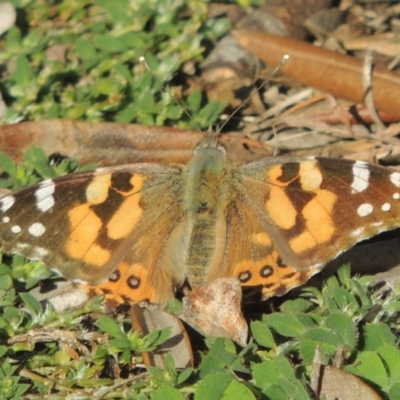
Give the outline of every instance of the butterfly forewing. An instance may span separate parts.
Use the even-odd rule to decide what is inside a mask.
[[[276,158],[248,164],[238,168],[239,181],[237,185],[241,191],[246,193],[254,202],[251,206],[262,222],[265,231],[271,239],[285,264],[300,271],[306,271],[312,268],[319,268],[361,240],[368,238],[380,232],[400,226],[400,173],[362,162],[338,159],[322,158],[292,159]]]
[[[37,185],[0,198],[0,216],[1,220],[0,237],[2,250],[21,254],[27,257],[41,260],[50,267],[62,273],[65,277],[94,284],[107,280],[120,265],[130,267],[134,264],[136,276],[140,281],[141,274],[154,273],[162,247],[163,239],[169,230],[160,228],[173,226],[179,218],[180,208],[179,202],[182,170],[180,166],[165,166],[153,164],[134,165],[101,169],[94,172],[79,173],[52,180],[45,181]],[[151,280],[142,279],[144,286],[151,286]]]

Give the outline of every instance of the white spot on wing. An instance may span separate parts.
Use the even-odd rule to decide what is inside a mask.
[[[41,259],[46,256],[48,255],[48,250],[42,247],[34,247],[31,252],[30,257],[35,258]]]
[[[6,212],[7,211],[14,205],[15,201],[15,197],[10,195],[10,196],[3,197],[0,201],[1,207],[0,205],[0,209],[2,212]]]
[[[362,161],[356,161],[353,166],[352,173],[353,171],[353,181],[351,185],[352,189],[353,189],[353,193],[357,192],[358,193],[362,192],[368,188],[369,184],[370,171],[367,163]]]
[[[34,223],[28,228],[28,232],[32,235],[36,237],[39,237],[43,235],[45,231],[45,227],[40,223]]]
[[[78,284],[88,285],[88,282],[83,280],[78,279],[74,279],[73,282],[73,283]],[[52,269],[52,271],[56,272],[61,275],[62,275],[61,272],[60,272],[56,269]]]
[[[36,190],[35,195],[37,201],[36,206],[39,211],[46,212],[54,206],[54,199],[53,194],[55,190],[55,183],[51,180],[47,180],[40,183],[39,188]]]
[[[352,232],[351,236],[358,238],[363,235],[365,228],[363,227],[359,227],[361,228],[358,228]]]
[[[20,226],[19,225],[15,225],[11,227],[11,232],[17,234],[21,232],[22,230]]]
[[[363,217],[367,216],[372,213],[373,210],[373,206],[372,205],[368,203],[363,203],[365,204],[360,205],[357,210],[357,214],[361,217]]]
[[[381,207],[382,211],[388,211],[392,208],[391,207],[390,203],[384,203]]]
[[[8,223],[10,220],[11,219],[7,216],[6,216],[2,218],[2,222],[4,223]]]
[[[400,173],[398,172],[394,172],[390,174],[390,180],[396,187],[400,187]]]
[[[23,251],[25,250],[30,246],[26,243],[16,243],[15,246],[18,252],[19,251]]]
[[[15,243],[16,253],[20,252],[29,256],[29,258],[41,260],[46,256],[49,254],[48,250],[42,247],[38,246],[32,246],[31,244],[25,243]]]
[[[394,198],[392,199],[398,200],[400,198],[400,194],[396,192],[397,193],[394,193],[392,197]]]

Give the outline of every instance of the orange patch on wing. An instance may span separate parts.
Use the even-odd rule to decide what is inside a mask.
[[[252,286],[261,286],[262,294],[262,299],[266,299],[273,296],[280,296],[286,293],[290,290],[306,282],[311,276],[320,271],[321,268],[315,267],[310,269],[305,272],[301,272],[289,266],[281,267],[278,266],[276,261],[279,257],[279,253],[275,250],[268,256],[259,260],[243,260],[235,265],[234,276],[237,276],[240,280],[251,275],[251,278],[241,282],[242,285],[247,287]]]
[[[118,270],[112,276],[118,276],[118,280],[110,279],[98,285],[79,285],[80,288],[92,296],[97,294],[101,294],[105,296],[105,300],[110,304],[137,303],[144,301],[148,301],[152,303],[157,303],[158,298],[153,287],[149,282],[148,271],[142,264],[135,264],[129,265],[125,262],[119,263]]]
[[[321,172],[316,162],[317,161],[306,161],[300,163],[300,169],[299,173],[301,186],[303,190],[310,191],[315,191],[319,189],[323,181],[323,177]]]
[[[65,245],[65,251],[72,259],[79,259],[91,264],[102,267],[110,258],[110,252],[102,248],[98,245],[94,244],[98,236],[99,231],[102,225],[100,218],[91,211],[88,204],[83,204],[72,209],[68,213],[71,229],[71,233]]]
[[[275,186],[271,186],[270,191],[270,195],[265,205],[270,217],[276,225],[280,228],[285,229],[289,229],[293,227],[296,223],[296,219],[297,213],[291,202],[289,198],[285,193],[283,189]]]
[[[303,284],[309,280],[312,276],[319,272],[320,272],[321,268],[312,268],[304,272],[300,272],[295,269],[290,267],[286,267],[280,277],[278,282],[273,286],[265,285],[262,289],[262,300],[275,296],[280,296],[285,294],[292,289],[297,287]]]
[[[126,198],[110,220],[107,225],[108,236],[112,239],[116,240],[127,236],[134,228],[142,216],[144,210],[140,207],[139,203],[142,197],[140,189],[143,187],[144,177],[137,174],[132,176],[130,181],[133,186],[132,192],[121,192]]]
[[[282,176],[282,167],[279,165],[277,165],[268,170],[267,176],[267,180],[270,184],[274,185],[278,185],[280,187],[288,185],[286,184],[288,183],[284,184],[278,179]]]
[[[236,264],[232,275],[237,277],[241,280],[242,274],[251,273],[251,278],[242,283],[246,286],[255,286],[267,284],[276,284],[279,279],[279,275],[277,273],[277,266],[275,261],[271,255],[270,255],[262,259],[254,260],[246,259],[241,261]],[[269,276],[263,275],[262,270],[270,266],[270,272]]]
[[[292,250],[297,253],[302,253],[314,247],[318,244],[322,244],[329,241],[332,237],[336,230],[331,216],[334,205],[336,203],[337,197],[334,193],[324,190],[316,190],[316,197],[312,200],[303,208],[302,215],[305,220],[305,229],[301,234],[290,240],[289,244]]]
[[[254,243],[264,246],[266,246],[266,247],[271,245],[271,239],[265,232],[261,232],[252,235],[252,239]]]
[[[111,183],[111,174],[107,174],[103,175],[99,175],[95,176],[88,186],[86,190],[86,197],[87,201],[91,204],[98,204],[102,203],[107,199],[109,190]]]

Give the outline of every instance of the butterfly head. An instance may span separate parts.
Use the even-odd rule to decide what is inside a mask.
[[[206,136],[197,146],[193,154],[198,157],[225,157],[227,153],[226,147],[221,143],[215,135],[211,136]]]

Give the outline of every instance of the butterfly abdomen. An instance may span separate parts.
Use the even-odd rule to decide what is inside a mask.
[[[183,202],[187,217],[189,228],[186,233],[189,235],[186,268],[188,280],[193,288],[208,280],[209,271],[221,271],[222,267],[226,243],[226,210],[232,199],[232,188],[231,184],[232,172],[232,165],[226,157],[225,149],[210,140],[210,143],[197,148],[193,158],[186,167]]]

